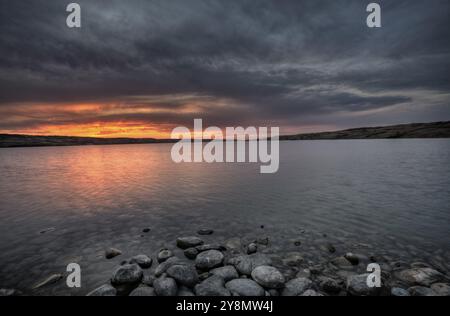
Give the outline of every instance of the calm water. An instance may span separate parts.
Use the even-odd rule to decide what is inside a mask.
[[[108,279],[114,267],[129,256],[144,253],[154,256],[158,249],[165,247],[173,248],[174,239],[182,235],[194,235],[199,228],[215,229],[214,235],[204,239],[223,240],[237,235],[247,239],[269,235],[276,250],[293,251],[291,240],[302,239],[301,250],[312,264],[317,258],[317,243],[332,242],[340,252],[364,250],[368,255],[375,254],[398,260],[423,260],[449,270],[450,255],[450,140],[372,140],[368,141],[345,141],[283,142],[280,146],[280,171],[275,175],[261,175],[257,164],[174,164],[170,157],[171,144],[0,149],[0,287],[11,287],[26,290],[53,273],[62,273],[69,262],[81,263],[83,288],[79,290],[68,290],[62,283],[37,294],[84,294]],[[103,259],[104,248],[112,246],[121,249],[125,254],[110,261]],[[151,227],[151,233],[143,234],[142,228]]]

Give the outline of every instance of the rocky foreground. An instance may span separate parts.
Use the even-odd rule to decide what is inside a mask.
[[[291,252],[282,257],[271,252],[270,242],[269,238],[262,238],[246,244],[239,238],[233,238],[221,244],[205,244],[200,235],[213,235],[213,230],[202,230],[198,232],[200,236],[181,237],[176,240],[176,247],[182,250],[183,256],[176,256],[170,249],[161,249],[156,255],[154,260],[146,254],[139,254],[121,263],[112,273],[111,279],[101,286],[91,291],[87,296],[274,296],[450,296],[450,277],[423,262],[408,264],[403,262],[381,263],[382,286],[371,288],[367,286],[368,273],[364,273],[369,263],[378,261],[373,257],[368,257],[362,254],[347,253],[343,255],[336,254],[336,249],[330,244],[326,247],[333,259],[322,263],[305,268],[305,262],[300,252]],[[121,256],[122,252],[114,248],[105,250],[105,260]],[[45,286],[61,279],[61,275],[53,275],[37,287]],[[19,295],[19,291],[2,289],[0,296]]]
[[[404,263],[398,262],[391,265],[382,264],[382,288],[368,288],[367,283],[367,273],[360,274],[356,271],[365,270],[368,263],[377,260],[360,254],[348,253],[342,256],[337,256],[329,262],[301,269],[304,263],[301,253],[291,253],[282,258],[270,253],[270,245],[268,237],[243,245],[241,239],[234,238],[222,244],[205,244],[201,238],[194,236],[191,237],[181,237],[176,240],[177,247],[184,250],[184,258],[174,256],[172,251],[163,248],[156,256],[155,270],[151,269],[154,261],[149,256],[141,254],[123,262],[112,274],[111,281],[87,294],[91,296],[118,295],[143,296],[313,296],[345,295],[362,296],[390,295],[395,296],[450,296],[449,278],[442,273],[423,263],[414,263],[408,266]],[[105,256],[110,258],[120,254],[117,249],[108,249]],[[328,245],[328,252],[335,253],[334,246]],[[198,233],[208,235],[213,231],[203,230]],[[146,269],[152,270],[149,274],[143,274]]]

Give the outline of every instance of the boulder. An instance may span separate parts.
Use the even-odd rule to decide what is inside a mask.
[[[105,284],[95,289],[87,294],[87,296],[116,296],[117,292],[117,290],[110,284]]]
[[[113,274],[113,276],[111,282],[116,285],[131,284],[139,283],[141,280],[143,276],[143,272],[140,267],[136,264],[125,264],[125,265],[118,267]]]
[[[172,278],[162,277],[155,280],[153,285],[154,287],[155,293],[159,296],[176,296],[178,290],[177,285],[174,279]]]
[[[145,286],[140,286],[132,291],[129,295],[130,296],[156,296],[155,290],[151,287]]]
[[[259,284],[254,281],[250,279],[235,279],[226,283],[225,286],[234,296],[265,296],[265,291]]]
[[[252,271],[251,276],[257,283],[266,288],[273,289],[282,288],[284,287],[285,279],[282,273],[277,269],[273,267],[269,266],[258,266]]]
[[[239,278],[238,272],[237,271],[234,266],[229,265],[227,266],[216,268],[210,271],[210,272],[212,275],[216,275],[220,277],[226,282],[230,281],[230,280]]]
[[[223,279],[215,275],[208,278],[199,284],[198,283],[195,287],[195,294],[198,296],[229,296],[231,295],[229,290],[227,290],[224,286],[224,281]]]
[[[202,252],[198,254],[195,260],[196,267],[200,270],[209,270],[216,267],[220,266],[223,262],[224,258],[224,256],[220,251],[214,250],[207,250],[209,251]]]
[[[185,249],[198,246],[203,244],[204,242],[200,238],[193,236],[189,237],[181,237],[176,240],[177,246],[182,249]]]
[[[143,269],[147,269],[151,267],[152,265],[153,260],[146,255],[144,255],[140,254],[142,255],[137,255],[131,258],[129,262],[131,264],[135,264],[139,265],[139,267]]]
[[[272,260],[264,254],[257,253],[250,255],[243,255],[231,258],[228,263],[236,267],[236,268],[240,274],[248,275],[249,276],[253,270],[259,266],[269,266],[272,264]]]
[[[414,268],[412,269],[404,270],[398,273],[397,274],[397,278],[406,283],[410,285],[418,285],[428,287],[435,283],[442,281],[444,278],[443,274],[433,269],[429,268]]]
[[[307,290],[312,286],[312,281],[306,278],[298,278],[291,280],[285,284],[285,287],[282,292],[282,296],[298,296],[305,292]]]
[[[170,266],[166,271],[167,275],[171,277],[176,280],[179,284],[191,287],[198,283],[199,279],[198,274],[195,268],[191,266],[187,265],[175,265],[177,264]]]

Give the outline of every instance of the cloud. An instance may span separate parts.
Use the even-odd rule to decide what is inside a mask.
[[[162,1],[107,1],[79,0],[82,10],[82,29],[70,29],[65,26],[65,4],[60,1],[0,1],[0,114],[0,130],[34,129],[43,124],[87,124],[97,122],[139,122],[143,124],[187,124],[195,117],[204,118],[210,125],[227,126],[250,124],[277,124],[286,129],[307,125],[347,127],[369,124],[400,123],[417,118],[429,120],[450,119],[449,97],[450,83],[450,29],[448,25],[449,1],[381,1],[383,24],[382,29],[370,29],[365,26],[365,3],[357,0],[341,1],[254,1],[182,0]],[[72,109],[78,104],[96,104],[97,108],[88,109],[80,114]],[[418,104],[429,99],[435,100],[432,104]]]

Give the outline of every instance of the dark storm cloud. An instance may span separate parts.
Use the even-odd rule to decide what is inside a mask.
[[[131,109],[135,106],[147,108],[161,108],[169,110],[148,114],[136,113],[78,116],[68,115],[55,123],[125,120],[185,124],[194,117],[206,117],[212,125],[232,125],[273,121],[285,126],[311,122],[330,124],[346,126],[358,124],[353,114],[409,107],[409,115],[392,112],[398,122],[416,117],[431,121],[439,112],[439,118],[450,119],[449,99],[450,83],[449,4],[448,0],[414,1],[381,1],[383,24],[382,29],[370,29],[365,26],[367,1],[287,1],[231,1],[161,0],[105,1],[79,0],[82,10],[82,29],[70,29],[65,26],[65,1],[14,1],[0,0],[0,107],[8,107],[15,116],[12,105],[27,103],[52,103],[100,102]],[[159,101],[156,96],[177,96],[190,95],[199,97],[198,113],[169,111],[186,107],[193,101]],[[45,118],[9,121],[7,112],[1,112],[0,129],[11,129],[15,126],[45,123]],[[226,100],[231,107],[217,107],[214,100]],[[425,101],[430,103],[420,107],[416,104]],[[367,123],[380,123],[366,119]]]

